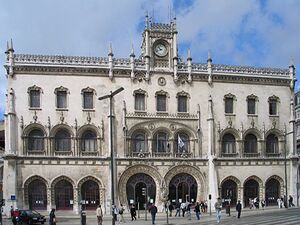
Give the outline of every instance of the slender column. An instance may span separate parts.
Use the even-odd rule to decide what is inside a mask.
[[[216,170],[214,162],[215,153],[214,144],[214,121],[213,110],[212,99],[210,95],[208,103],[208,120],[207,118],[208,124],[208,154],[207,152],[208,160],[208,194],[211,194],[212,199],[211,200],[212,207],[214,205],[218,197],[218,188]],[[212,208],[214,211],[213,207]]]

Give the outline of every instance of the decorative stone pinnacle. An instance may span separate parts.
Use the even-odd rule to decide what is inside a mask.
[[[191,50],[189,48],[188,51],[188,56],[187,60],[192,60],[191,54]]]
[[[131,57],[135,57],[134,51],[134,47],[132,43],[130,58]]]
[[[211,53],[210,49],[208,52],[208,57],[207,62],[212,62]]]
[[[109,48],[109,52],[108,56],[113,56],[112,43],[110,42]]]

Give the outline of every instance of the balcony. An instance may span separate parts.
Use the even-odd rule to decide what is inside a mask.
[[[266,153],[266,157],[269,158],[278,158],[282,156],[282,154],[280,153]]]
[[[256,158],[260,156],[260,153],[245,153],[242,155],[246,158]]]
[[[221,153],[221,157],[224,158],[234,158],[238,157],[238,153]]]

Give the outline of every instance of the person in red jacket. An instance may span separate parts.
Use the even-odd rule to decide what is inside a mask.
[[[12,213],[12,221],[14,225],[16,225],[20,218],[20,213],[17,207]]]

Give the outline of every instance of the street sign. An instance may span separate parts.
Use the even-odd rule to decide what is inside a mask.
[[[11,200],[14,201],[16,200],[16,196],[15,195],[11,195]]]

